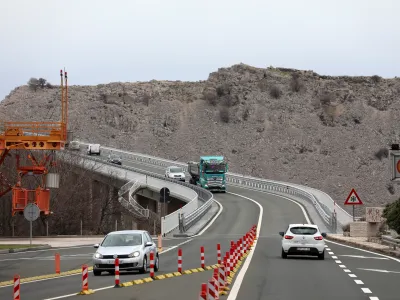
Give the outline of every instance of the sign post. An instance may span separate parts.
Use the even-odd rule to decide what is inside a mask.
[[[354,188],[353,188],[347,198],[344,204],[345,205],[352,205],[353,213],[353,223],[355,220],[355,205],[363,205],[363,203],[360,198],[356,192]]]
[[[160,190],[160,203],[163,203],[162,210],[162,217],[165,217],[167,211],[165,206],[170,202],[170,190],[167,188],[165,187]]]
[[[34,203],[30,203],[24,208],[24,212],[23,212],[25,219],[29,221],[30,225],[30,248],[32,245],[32,222],[36,220],[39,216],[40,215],[40,211],[39,207],[35,204]]]

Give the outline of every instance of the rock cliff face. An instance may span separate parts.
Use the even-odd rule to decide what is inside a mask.
[[[391,143],[398,140],[400,128],[397,124],[400,116],[400,79],[383,79],[378,76],[366,77],[338,77],[322,76],[313,72],[279,68],[262,69],[240,64],[213,72],[206,81],[194,82],[179,82],[159,81],[128,83],[112,83],[95,86],[70,86],[69,128],[74,131],[75,138],[87,141],[182,161],[195,160],[201,155],[221,154],[227,157],[232,172],[308,185],[325,191],[341,205],[353,186],[367,205],[383,205],[396,199],[396,187],[390,183],[389,162],[386,150]],[[57,87],[32,90],[26,85],[15,89],[0,104],[0,119],[25,121],[60,120],[60,91]],[[69,79],[73,84],[73,73]]]

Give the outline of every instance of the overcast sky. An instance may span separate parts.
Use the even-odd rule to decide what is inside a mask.
[[[277,66],[310,70],[327,75],[380,75],[384,77],[400,76],[400,0],[338,0],[332,1],[310,0],[261,1],[251,0],[142,0],[67,0],[0,0],[0,100],[15,87],[24,84],[32,77],[43,77],[54,83],[59,83],[59,69],[65,67],[69,73],[70,84],[86,85],[119,81],[176,80],[205,80],[210,72],[241,62],[259,67]]]

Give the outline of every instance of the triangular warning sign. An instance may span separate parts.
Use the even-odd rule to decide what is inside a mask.
[[[363,203],[360,198],[356,192],[354,188],[353,188],[347,198],[344,204],[345,205],[363,205]]]

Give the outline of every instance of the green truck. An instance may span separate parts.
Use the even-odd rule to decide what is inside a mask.
[[[223,156],[201,156],[199,162],[188,162],[188,172],[191,177],[189,181],[191,184],[198,185],[208,190],[213,191],[217,191],[226,192],[226,178],[225,174],[228,170],[228,166]]]

